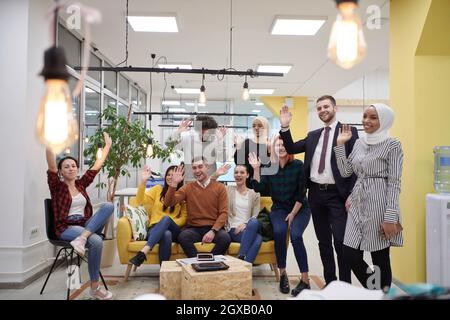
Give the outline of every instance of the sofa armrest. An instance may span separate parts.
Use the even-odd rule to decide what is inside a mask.
[[[117,229],[117,247],[120,261],[123,265],[128,263],[128,245],[129,243],[132,239],[132,229],[129,221],[127,217],[122,217],[118,220]]]

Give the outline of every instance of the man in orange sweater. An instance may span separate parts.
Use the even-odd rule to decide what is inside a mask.
[[[228,198],[225,186],[221,183],[211,179],[208,175],[209,165],[204,157],[195,157],[192,161],[192,171],[196,181],[189,183],[185,185],[176,192],[176,187],[184,178],[184,166],[179,166],[173,173],[171,183],[164,199],[164,204],[169,207],[173,206],[182,201],[185,200],[187,204],[187,219],[186,228],[178,235],[178,241],[188,257],[196,257],[197,251],[194,245],[195,242],[209,243],[214,242],[215,246],[212,252],[215,255],[224,255],[231,241],[230,237],[227,232],[223,229],[228,217]]]

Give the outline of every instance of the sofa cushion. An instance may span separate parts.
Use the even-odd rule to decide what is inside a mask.
[[[133,239],[137,241],[145,240],[147,235],[148,215],[144,207],[134,207],[130,205],[126,205],[125,215],[129,220],[131,225],[132,231]]]
[[[274,241],[266,241],[268,242],[263,242],[259,251],[258,254],[265,253],[273,253],[274,251]],[[240,247],[240,243],[234,242],[232,242],[229,247],[228,252],[227,250],[228,254],[233,255],[237,255],[239,252]]]

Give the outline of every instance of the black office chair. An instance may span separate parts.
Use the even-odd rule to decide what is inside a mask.
[[[40,293],[42,295],[46,285],[55,267],[61,252],[63,252],[64,258],[67,266],[68,274],[68,279],[67,300],[69,300],[70,292],[70,281],[72,274],[73,276],[74,270],[69,269],[73,265],[74,252],[77,258],[77,265],[79,269],[81,265],[81,261],[88,262],[76,252],[70,244],[70,242],[58,239],[55,232],[54,223],[54,215],[52,207],[52,203],[51,199],[45,199],[44,203],[45,207],[46,231],[49,242],[53,245],[61,248],[58,252],[56,256],[55,260],[48,274]],[[108,289],[105,281],[100,271],[100,276],[106,290]],[[80,279],[81,284],[81,273],[79,273]],[[70,262],[68,261],[70,256]]]

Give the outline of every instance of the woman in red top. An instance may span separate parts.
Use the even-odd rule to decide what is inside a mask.
[[[85,252],[85,246],[89,248],[88,255],[88,266],[91,283],[90,294],[93,299],[109,300],[113,297],[112,293],[99,286],[99,273],[103,244],[102,239],[97,233],[101,231],[113,212],[114,208],[113,203],[105,203],[93,216],[93,209],[88,195],[86,189],[92,182],[103,164],[109,152],[112,142],[108,134],[104,132],[105,148],[104,146],[102,157],[96,160],[93,166],[79,179],[77,179],[78,171],[78,164],[77,160],[69,156],[61,159],[56,166],[55,156],[51,151],[47,149],[46,154],[48,166],[48,182],[52,200],[52,204],[55,217],[55,230],[58,237],[62,240],[69,241],[72,246],[77,253],[83,256]]]

